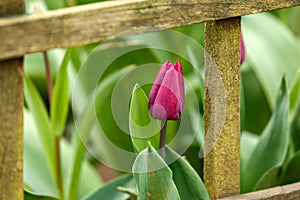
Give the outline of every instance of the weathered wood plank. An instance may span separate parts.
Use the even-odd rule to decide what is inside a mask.
[[[293,200],[300,199],[300,182],[298,183],[290,184],[288,185],[275,187],[268,189],[258,191],[245,194],[238,195],[226,197],[218,200]]]
[[[23,166],[23,73],[22,60],[16,58],[16,60],[0,62],[0,199],[5,200],[9,200],[14,199],[19,200],[23,199],[23,172],[22,174]]]
[[[17,0],[12,0],[8,1],[4,0],[1,0],[0,3],[0,16],[8,16],[12,15],[23,14],[24,10],[24,5],[23,1]]]
[[[68,8],[27,16],[3,19],[0,20],[0,36],[1,40],[0,51],[0,60],[21,56],[26,53],[38,52],[58,47],[66,47],[82,45],[100,41],[112,36],[123,31],[134,30],[140,28],[150,27],[159,28],[170,28],[212,20],[221,19],[266,11],[282,8],[300,5],[300,0],[218,0],[179,0],[175,1],[171,0],[117,0],[115,1],[98,3]]]
[[[23,193],[23,67],[22,58],[13,60],[0,62],[0,200],[10,200],[12,199],[19,200],[24,200]],[[0,17],[7,14],[11,15],[14,14],[23,13],[24,9],[23,0],[1,0],[0,5]]]
[[[240,35],[240,17],[222,20],[206,22],[205,35],[205,90],[204,111],[205,133],[204,181],[210,195],[211,199],[214,199],[235,194],[239,194],[240,190],[240,98]]]

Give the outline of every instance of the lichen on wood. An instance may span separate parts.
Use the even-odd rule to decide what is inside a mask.
[[[171,28],[213,20],[223,19],[289,7],[300,5],[300,0],[212,0],[125,0],[115,0],[95,3],[50,11],[43,13],[0,19],[0,36],[1,40],[0,51],[0,60],[22,56],[27,53],[39,52],[54,48],[68,47],[82,45],[100,41],[114,36],[124,31],[130,31],[131,35],[149,31],[148,27],[153,30]],[[0,0],[0,10],[7,5],[3,4],[3,0]]]
[[[0,62],[0,200],[24,200],[23,189],[23,100],[23,58],[12,60]],[[23,0],[0,0],[0,16],[22,13],[24,9]]]
[[[240,193],[240,67],[240,17],[222,20],[212,21],[206,23],[205,38],[205,101],[204,110],[205,132],[205,137],[204,178],[205,184],[209,192],[211,199],[213,199]]]

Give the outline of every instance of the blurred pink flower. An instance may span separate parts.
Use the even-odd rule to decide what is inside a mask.
[[[242,64],[244,62],[245,58],[245,48],[242,33],[240,36],[240,64]]]

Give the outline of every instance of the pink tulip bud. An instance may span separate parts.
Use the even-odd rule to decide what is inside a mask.
[[[245,57],[245,50],[243,38],[242,33],[240,36],[240,63],[241,65],[244,61]]]
[[[153,118],[164,120],[178,120],[181,114],[183,109],[184,99],[184,82],[182,74],[182,68],[180,62],[177,61],[175,64],[169,63],[171,62],[166,61],[163,65],[159,71],[152,88],[150,94],[149,103],[149,107],[150,113]]]

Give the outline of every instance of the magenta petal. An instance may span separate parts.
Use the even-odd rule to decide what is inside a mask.
[[[181,65],[178,61],[173,65],[167,61],[162,67],[159,72],[156,78],[150,93],[149,104],[150,113],[153,118],[164,120],[169,119],[174,120],[178,120],[182,112],[184,101],[184,80],[182,74],[182,69]]]
[[[160,69],[156,78],[153,85],[150,93],[149,102],[149,109],[152,106],[156,97],[160,86],[164,78],[166,72],[169,67],[169,66],[171,63],[170,64],[167,60]]]

